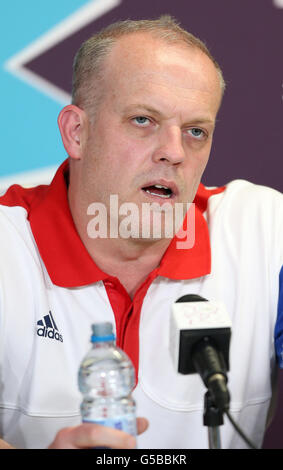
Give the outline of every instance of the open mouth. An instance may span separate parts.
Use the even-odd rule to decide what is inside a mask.
[[[169,187],[158,184],[153,185],[147,186],[142,188],[142,190],[152,196],[157,196],[166,199],[170,199],[173,195],[174,194],[170,188]]]

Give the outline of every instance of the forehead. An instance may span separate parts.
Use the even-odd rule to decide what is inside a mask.
[[[135,100],[139,97],[151,99],[152,94],[158,96],[159,94],[165,98],[176,100],[202,101],[213,100],[216,108],[218,108],[221,94],[219,76],[213,63],[208,56],[198,49],[184,44],[168,43],[144,33],[135,33],[120,38],[114,46],[106,60],[104,71],[104,88],[111,100]]]

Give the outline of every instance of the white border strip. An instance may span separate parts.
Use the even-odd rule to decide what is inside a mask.
[[[61,103],[65,104],[70,101],[70,95],[37,75],[29,70],[25,69],[24,64],[32,60],[61,41],[86,25],[95,19],[101,16],[120,4],[122,0],[92,0],[87,4],[65,19],[39,38],[9,59],[4,64],[4,68],[14,75],[42,91]]]
[[[13,184],[19,184],[24,187],[32,187],[41,184],[49,184],[53,178],[57,170],[59,165],[55,166],[52,166],[41,169],[34,170],[25,172],[17,173],[4,177],[0,178],[0,194],[4,192],[7,188]]]
[[[54,99],[61,104],[65,106],[70,103],[71,99],[71,94],[69,94],[63,90],[42,77],[27,69],[23,67],[20,67],[12,71],[13,75],[17,76],[17,78],[31,85],[36,89],[50,97]]]

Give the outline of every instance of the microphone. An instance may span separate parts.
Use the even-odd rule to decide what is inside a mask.
[[[208,389],[215,405],[220,411],[227,411],[229,408],[230,396],[227,386],[228,379],[227,372],[229,369],[229,349],[231,333],[231,321],[224,305],[222,302],[210,301],[198,295],[192,294],[181,296],[173,305],[170,326],[170,350],[174,365],[178,372],[182,374],[186,374],[199,373],[205,385]]]

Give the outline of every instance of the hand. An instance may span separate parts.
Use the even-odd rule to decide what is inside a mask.
[[[136,438],[125,432],[101,425],[92,423],[84,423],[79,426],[64,428],[58,432],[54,440],[48,448],[51,449],[79,449],[99,447],[103,447],[117,449],[132,449],[136,447]],[[148,421],[144,418],[137,418],[137,433],[140,434],[148,428]]]

